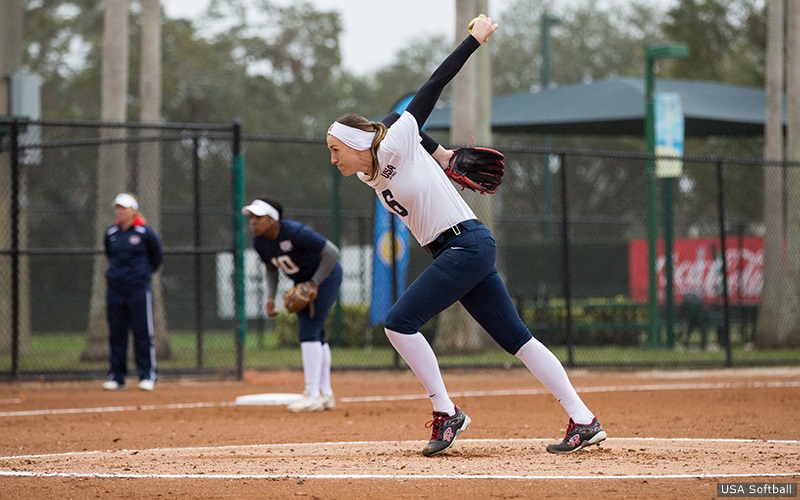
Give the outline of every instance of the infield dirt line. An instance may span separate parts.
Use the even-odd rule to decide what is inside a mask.
[[[285,443],[233,446],[169,448],[97,451],[0,457],[0,477],[45,477],[239,479],[299,478],[305,479],[492,479],[553,480],[617,479],[754,478],[800,478],[800,470],[795,452],[798,441],[671,438],[609,438],[602,446],[564,457],[547,454],[539,446],[548,439],[460,439],[448,453],[434,459],[420,456],[419,441]],[[524,459],[524,465],[511,465],[507,459],[512,456]],[[565,476],[564,468],[568,463],[571,474]]]
[[[576,388],[578,393],[642,392],[656,391],[703,390],[736,390],[746,388],[785,388],[800,387],[800,381],[768,381],[766,382],[750,382],[655,384],[591,387]],[[101,407],[32,410],[9,411],[0,412],[0,418],[68,414],[120,412],[202,408],[234,406],[236,402],[197,402],[157,405],[140,405]],[[451,397],[496,397],[520,395],[545,395],[550,393],[545,389],[519,389],[517,390],[464,391],[451,391]],[[338,403],[359,403],[401,401],[429,399],[424,393],[413,395],[357,396],[338,397]]]
[[[147,474],[125,473],[59,473],[4,471],[0,470],[0,477],[35,477],[133,479],[222,479],[226,480],[257,479],[283,479],[287,478],[309,480],[315,479],[320,480],[328,479],[339,480],[372,480],[379,479],[402,480],[448,480],[611,480],[644,480],[667,479],[713,479],[800,478],[799,473],[752,474],[695,474],[613,475],[563,476],[527,475],[414,475],[368,474],[355,475],[349,474]]]
[[[220,451],[254,449],[311,447],[332,446],[365,446],[380,447],[387,444],[412,445],[419,444],[420,440],[408,440],[404,441],[348,441],[276,443],[243,445],[197,446],[139,449],[105,450],[95,450],[55,453],[0,456],[0,460],[69,457],[84,455],[94,455],[111,452],[120,453],[160,452],[215,451]],[[622,442],[657,442],[720,443],[738,444],[761,443],[795,445],[800,444],[800,440],[750,439],[716,438],[699,438],[677,437],[668,438],[652,437],[610,437],[603,444]],[[552,438],[486,438],[480,439],[460,438],[456,441],[461,444],[485,444],[489,443],[508,444],[545,443],[551,442]]]

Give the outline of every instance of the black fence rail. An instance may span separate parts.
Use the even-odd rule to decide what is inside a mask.
[[[162,375],[240,376],[244,369],[300,368],[294,317],[284,314],[268,319],[262,309],[266,292],[262,267],[246,240],[237,239],[241,201],[266,194],[281,199],[286,217],[307,223],[339,245],[346,278],[329,326],[334,368],[387,368],[401,363],[385,338],[380,321],[369,321],[374,292],[383,284],[373,281],[373,267],[377,265],[374,192],[354,178],[343,179],[331,165],[323,139],[237,133],[237,125],[170,124],[165,126],[0,119],[0,377],[101,378],[106,370],[106,334],[101,309],[104,265],[101,232],[113,222],[112,196],[121,190],[138,193],[147,222],[161,234],[166,262],[154,280],[161,321],[157,325],[157,362]],[[649,155],[620,151],[561,150],[502,145],[508,167],[502,188],[492,197],[463,193],[480,218],[490,225],[498,242],[498,267],[529,329],[569,366],[729,366],[798,364],[800,328],[789,314],[765,323],[759,314],[791,306],[762,303],[767,247],[771,238],[764,210],[764,177],[769,170],[792,172],[798,165],[748,159],[683,157],[682,175],[668,182],[651,175]],[[457,306],[422,328],[445,366],[501,366],[516,362],[478,329],[464,328]],[[787,245],[781,267],[785,282],[767,284],[781,291],[792,289],[795,231],[787,215],[779,239]],[[430,256],[413,241],[407,243],[407,282],[430,262]],[[237,250],[243,253],[241,304],[237,299]],[[243,158],[244,190],[237,193],[236,156]],[[782,216],[796,210],[788,180]]]

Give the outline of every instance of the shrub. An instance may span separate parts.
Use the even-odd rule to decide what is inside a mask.
[[[572,341],[574,345],[589,345],[593,346],[608,345],[634,346],[639,344],[647,327],[647,305],[634,303],[624,297],[616,297],[612,299],[596,298],[572,302],[570,307],[573,334]],[[567,316],[566,305],[563,299],[552,299],[544,303],[538,303],[524,306],[522,313],[523,320],[537,338],[547,345],[566,345],[566,320]]]

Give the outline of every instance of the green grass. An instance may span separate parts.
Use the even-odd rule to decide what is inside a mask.
[[[573,350],[572,363],[577,366],[613,368],[638,367],[725,367],[727,359],[725,349],[712,350],[601,346],[575,346]],[[234,372],[236,368],[236,338],[234,332],[204,332],[202,352],[198,352],[196,334],[188,331],[173,331],[168,338],[172,357],[158,356],[159,370],[202,371],[219,371]],[[106,372],[107,360],[84,362],[79,359],[86,343],[86,333],[64,332],[59,334],[33,335],[27,350],[20,355],[18,365],[20,374],[34,374],[44,372],[95,372],[100,376]],[[244,352],[244,369],[301,369],[300,347],[278,347],[276,335],[251,333],[247,339]],[[391,347],[359,348],[346,348],[333,345],[333,368],[389,368],[404,365]],[[736,346],[732,355],[734,366],[771,365],[800,365],[800,349],[754,350]],[[483,353],[465,354],[439,354],[441,367],[500,366],[521,366],[521,362],[512,356],[496,348]],[[11,356],[5,352],[0,359],[0,373],[11,373]],[[551,349],[564,364],[569,360],[566,347],[556,346]]]

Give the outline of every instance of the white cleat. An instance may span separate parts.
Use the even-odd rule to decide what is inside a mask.
[[[325,405],[323,397],[319,396],[317,397],[313,397],[304,392],[302,397],[298,400],[288,405],[287,410],[294,413],[301,412],[315,412],[322,411]]]
[[[125,388],[125,384],[121,384],[114,380],[108,380],[104,382],[102,386],[103,390],[109,391],[124,390]]]
[[[321,396],[323,400],[323,410],[332,410],[336,408],[336,404],[334,395],[332,394],[330,395],[323,395]]]
[[[151,379],[144,379],[139,382],[138,386],[140,390],[147,391],[154,391],[155,385],[155,381]]]

